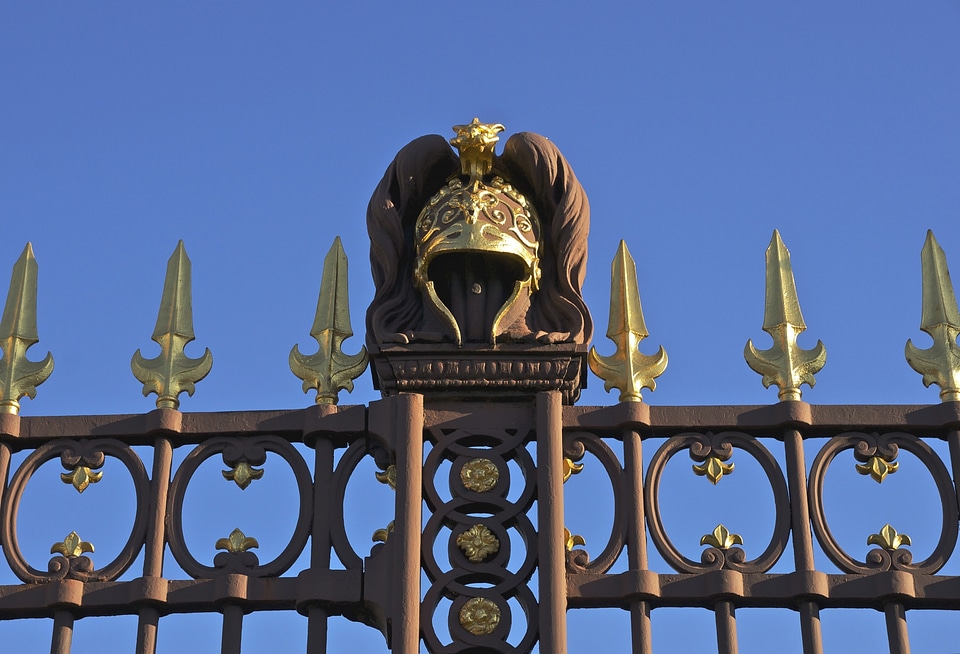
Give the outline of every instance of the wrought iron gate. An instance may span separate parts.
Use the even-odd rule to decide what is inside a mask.
[[[884,612],[890,652],[908,652],[908,612],[922,608],[960,609],[960,578],[938,574],[957,548],[960,465],[960,378],[956,342],[960,321],[943,254],[930,234],[924,250],[924,328],[936,345],[925,352],[908,343],[907,358],[928,384],[939,384],[943,403],[935,406],[820,406],[802,402],[800,390],[825,363],[824,347],[802,351],[795,342],[803,325],[788,253],[777,233],[767,253],[767,299],[764,326],[776,344],[762,353],[747,343],[746,362],[779,390],[780,402],[770,406],[656,407],[640,398],[667,365],[666,353],[640,355],[636,344],[646,336],[633,263],[624,245],[614,261],[609,335],[618,349],[607,358],[588,348],[593,322],[580,294],[587,221],[586,199],[568,166],[553,146],[535,134],[512,137],[502,158],[492,158],[498,127],[475,122],[458,128],[459,161],[439,137],[420,139],[400,152],[375,193],[368,217],[377,294],[367,314],[367,349],[348,357],[339,346],[352,333],[346,306],[346,260],[337,241],[328,256],[313,335],[321,347],[316,356],[291,351],[290,368],[318,393],[316,405],[302,410],[181,414],[178,400],[210,371],[211,358],[187,359],[182,347],[193,338],[188,259],[181,243],[171,259],[155,337],[163,353],[154,361],[135,354],[133,372],[157,399],[157,409],[138,416],[19,417],[19,402],[51,373],[52,357],[33,364],[24,354],[36,341],[36,263],[28,246],[17,266],[0,329],[4,355],[0,363],[0,540],[8,566],[22,583],[0,586],[0,619],[51,618],[53,653],[67,654],[75,621],[91,616],[137,615],[137,653],[154,653],[162,615],[203,612],[223,614],[222,653],[240,653],[243,617],[253,611],[295,611],[305,617],[308,653],[326,652],[328,621],[343,618],[376,627],[395,652],[566,652],[566,612],[607,606],[630,612],[632,652],[651,652],[651,613],[663,607],[705,607],[715,613],[718,652],[737,652],[737,609],[772,606],[796,612],[804,652],[822,652],[821,609],[865,607]],[[112,561],[100,561],[76,530],[54,545],[47,566],[23,556],[18,535],[19,506],[32,476],[49,460],[62,463],[61,480],[80,491],[99,481],[106,458],[118,460],[133,481],[137,510],[126,544]],[[840,546],[824,511],[824,478],[831,465],[851,449],[859,472],[880,483],[898,471],[902,450],[928,472],[938,491],[942,520],[939,539],[925,560],[913,561],[910,537],[887,523],[865,538],[872,547],[862,559]],[[269,454],[272,464],[289,466],[298,489],[297,522],[289,541],[272,561],[259,560],[255,536],[236,530],[201,552],[189,548],[183,530],[183,500],[198,468],[211,458],[223,461],[225,479],[244,488],[260,479]],[[774,497],[772,537],[768,543],[749,543],[723,523],[702,536],[700,561],[686,555],[690,545],[673,542],[662,519],[661,484],[665,468],[677,455],[691,457],[693,474],[719,484],[741,460],[755,460]],[[614,521],[606,542],[589,550],[565,525],[563,485],[586,465],[602,468],[612,493]],[[394,521],[377,531],[369,551],[348,539],[343,505],[347,485],[367,456],[377,462],[378,479],[395,490]],[[368,406],[336,406],[338,396],[368,364],[384,397]],[[606,408],[575,405],[589,365],[621,398]],[[167,548],[189,579],[167,578],[162,565]],[[673,573],[651,571],[647,554],[651,543]],[[815,547],[825,554],[837,571],[816,569]],[[123,581],[122,577],[142,554],[142,573]],[[787,573],[771,570],[783,556],[794,562]],[[805,443],[821,442],[812,461],[805,461]],[[643,446],[662,441],[644,467]],[[149,472],[135,447],[151,449]],[[938,454],[935,442],[947,443],[948,461]],[[190,452],[174,466],[176,448]]]

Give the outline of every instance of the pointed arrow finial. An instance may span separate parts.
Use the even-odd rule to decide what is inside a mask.
[[[186,356],[184,349],[187,344],[195,339],[193,324],[191,280],[191,264],[181,239],[168,262],[160,308],[152,340],[161,346],[160,356],[150,360],[144,358],[139,349],[133,356],[131,367],[134,375],[143,385],[144,397],[154,392],[158,396],[156,407],[177,409],[179,405],[179,394],[186,391],[191,397],[195,390],[195,384],[203,379],[211,370],[213,361],[209,348],[200,358],[192,359]]]
[[[778,397],[782,401],[799,401],[803,395],[799,387],[805,383],[812,387],[815,383],[814,375],[821,370],[826,361],[826,350],[821,340],[812,350],[802,350],[797,343],[797,338],[806,328],[800,309],[789,252],[782,241],[778,231],[774,230],[771,241],[766,251],[766,288],[763,330],[773,337],[774,345],[769,350],[757,351],[749,339],[744,350],[744,356],[748,365],[756,372],[762,375],[762,382],[765,388],[775,384],[779,389]]]
[[[39,341],[36,315],[38,266],[29,241],[13,268],[9,290],[0,325],[0,348],[3,352],[3,357],[0,361],[0,413],[18,414],[20,409],[19,398],[27,396],[33,399],[36,395],[36,387],[48,378],[54,367],[52,355],[48,352],[43,361],[31,362],[26,357],[26,351]]]
[[[638,348],[640,342],[649,335],[644,320],[639,296],[635,263],[625,243],[622,239],[613,262],[609,322],[607,337],[617,345],[616,353],[606,358],[598,354],[595,347],[591,348],[588,359],[591,370],[604,381],[605,390],[609,392],[614,387],[621,391],[619,401],[642,401],[641,389],[647,388],[653,391],[656,387],[655,379],[666,370],[668,359],[665,351],[661,345],[657,354],[648,356],[641,353]]]
[[[325,258],[320,291],[314,324],[310,333],[320,346],[316,354],[308,356],[301,354],[297,345],[292,348],[289,357],[290,370],[301,380],[304,394],[312,388],[317,390],[316,404],[337,404],[340,389],[353,392],[353,380],[365,370],[368,362],[368,352],[363,346],[357,354],[347,355],[342,352],[342,342],[353,335],[350,321],[347,276],[347,259],[338,235]]]
[[[921,252],[922,286],[922,304],[921,329],[932,337],[934,342],[931,348],[924,350],[918,349],[909,338],[904,349],[908,364],[921,375],[925,387],[936,383],[940,388],[941,401],[960,401],[960,349],[957,345],[957,338],[960,333],[960,315],[944,252],[937,242],[932,232],[928,230],[925,242]]]

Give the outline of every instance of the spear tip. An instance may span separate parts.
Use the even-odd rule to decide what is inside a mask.
[[[353,334],[350,324],[347,273],[347,258],[340,237],[336,236],[334,241],[324,259],[320,294],[314,323],[311,333],[314,337],[318,336],[323,332],[331,329],[341,334],[348,336]]]
[[[779,231],[775,229],[766,253],[765,309],[762,330],[769,332],[782,324],[789,324],[801,331],[806,329],[800,308],[795,283],[790,254],[781,237]]]
[[[336,404],[340,390],[353,391],[353,380],[363,372],[368,362],[368,355],[364,347],[356,355],[345,355],[342,350],[342,341],[354,334],[350,325],[347,269],[348,264],[341,240],[338,235],[325,257],[316,314],[311,334],[321,347],[315,355],[304,356],[296,345],[291,350],[288,360],[291,371],[303,381],[302,387],[305,392],[314,387],[317,391],[316,403],[321,404]]]
[[[645,322],[640,301],[637,280],[636,264],[624,240],[621,240],[612,264],[610,306],[607,336],[615,341],[618,335],[630,332],[634,333],[644,338],[649,335]]]
[[[175,334],[184,337],[188,342],[194,340],[195,336],[193,325],[191,263],[185,249],[184,242],[180,239],[174,251],[168,260],[160,308],[152,339],[157,342],[168,334]]]
[[[921,253],[922,291],[921,329],[928,332],[938,325],[951,325],[960,329],[960,315],[944,251],[937,242],[932,230],[928,230]]]
[[[33,345],[39,340],[36,319],[38,266],[33,252],[32,245],[28,242],[20,256],[14,264],[4,310],[0,322],[0,337],[6,338],[13,337],[21,338]]]

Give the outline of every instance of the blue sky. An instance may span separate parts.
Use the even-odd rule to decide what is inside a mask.
[[[921,346],[919,250],[931,228],[957,271],[960,266],[960,2],[946,0],[927,3],[860,2],[594,3],[271,3],[7,3],[0,11],[0,212],[0,287],[27,240],[33,243],[40,268],[39,343],[30,356],[53,352],[57,368],[32,402],[24,400],[23,415],[145,412],[153,407],[128,369],[133,351],[156,352],[150,342],[167,258],[182,238],[193,262],[196,350],[212,349],[214,369],[181,408],[190,411],[296,408],[311,403],[285,364],[291,346],[313,352],[309,338],[324,253],[339,234],[349,257],[354,338],[344,346],[351,353],[360,346],[363,311],[371,297],[364,215],[370,195],[396,151],[415,137],[478,118],[550,137],[566,155],[591,199],[592,223],[586,295],[597,326],[596,345],[605,354],[610,261],[621,237],[635,256],[649,337],[644,352],[663,344],[671,359],[650,404],[764,404],[776,401],[741,358],[746,339],[767,347],[762,331],[764,249],[776,227],[790,249],[808,332],[800,340],[806,348],[823,339],[828,363],[804,398],[813,403],[933,403],[939,399],[904,362],[903,345],[908,337]],[[946,637],[944,620],[927,628],[910,618],[915,650]],[[664,626],[654,643],[684,651],[686,635]],[[594,377],[580,403],[614,402]],[[366,375],[348,404],[377,398]],[[628,635],[624,615],[613,615],[610,633]],[[863,623],[882,635],[881,615],[869,611]]]

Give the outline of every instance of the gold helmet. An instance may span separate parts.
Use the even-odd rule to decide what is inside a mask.
[[[486,337],[495,342],[503,318],[523,293],[529,294],[538,290],[541,273],[539,264],[541,225],[533,205],[510,184],[492,172],[495,145],[504,126],[481,124],[477,118],[470,124],[453,127],[458,136],[450,141],[460,152],[461,174],[451,178],[443,188],[430,199],[417,218],[415,229],[416,260],[414,266],[414,283],[424,293],[437,314],[455,334],[458,345],[464,340],[464,328],[437,288],[438,278],[447,276],[454,266],[472,265],[495,269],[497,277],[512,283],[512,288],[505,289],[492,323],[485,326]],[[472,292],[480,294],[480,285],[475,283]]]

